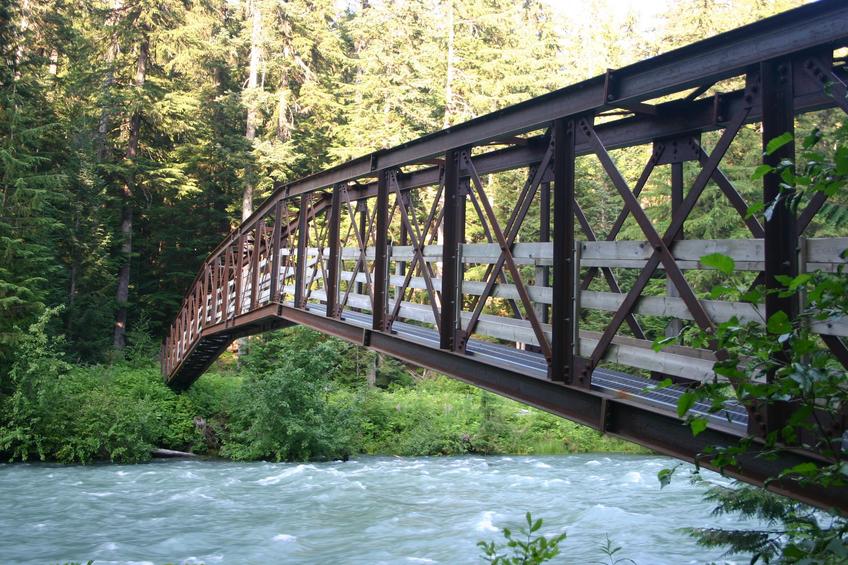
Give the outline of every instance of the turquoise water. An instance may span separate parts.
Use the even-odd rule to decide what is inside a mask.
[[[544,519],[543,533],[568,533],[559,563],[585,563],[604,560],[599,548],[607,533],[625,555],[641,565],[699,563],[719,560],[721,553],[698,547],[679,527],[739,524],[730,518],[710,518],[711,505],[700,501],[705,487],[693,485],[681,475],[661,491],[655,473],[674,462],[662,457],[594,454],[569,456],[404,458],[364,457],[346,462],[299,464],[243,463],[186,460],[134,465],[61,466],[36,464],[0,465],[0,563],[49,563],[92,559],[99,563],[440,563],[447,564],[482,563],[477,540],[501,539],[500,528],[520,525],[527,510]],[[716,474],[707,473],[709,481],[727,482]]]

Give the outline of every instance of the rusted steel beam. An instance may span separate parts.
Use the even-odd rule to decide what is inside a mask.
[[[278,202],[274,210],[274,223],[271,244],[268,252],[273,254],[271,261],[271,277],[269,295],[269,300],[272,302],[278,301],[280,271],[280,258],[282,235],[282,210],[283,202]]]
[[[540,190],[539,217],[539,242],[550,242],[551,226],[551,187],[549,182],[543,182]],[[534,286],[548,287],[550,284],[550,266],[537,266],[535,270]],[[542,323],[549,323],[549,305],[536,303],[537,316]]]
[[[445,154],[444,177],[444,195],[443,244],[442,267],[440,342],[441,349],[453,350],[458,347],[458,326],[460,322],[459,309],[461,303],[459,274],[462,268],[459,261],[460,244],[458,219],[460,215],[459,209],[464,203],[459,187],[460,151],[450,151]]]
[[[670,224],[663,237],[663,242],[666,247],[671,244],[695,205],[736,135],[744,123],[750,109],[750,105],[741,110],[727,126],[683,201],[677,214],[673,216]],[[590,368],[596,367],[603,357],[615,334],[627,315],[631,313],[635,304],[654,272],[661,262],[660,253],[655,251],[637,278],[624,300],[621,306],[599,340],[591,357]],[[747,99],[752,103],[753,95]],[[750,81],[755,84],[755,79]]]
[[[772,172],[763,177],[763,202],[767,206],[777,202],[773,207],[771,216],[765,218],[764,254],[765,312],[767,320],[779,312],[785,313],[790,321],[796,320],[800,311],[800,293],[783,296],[778,292],[786,287],[776,279],[782,276],[794,277],[798,275],[798,230],[796,213],[790,204],[795,189],[782,188],[783,180],[779,174]],[[763,163],[776,168],[785,160],[795,163],[793,73],[791,60],[783,59],[765,62],[760,65],[762,106],[763,110],[762,127]],[[782,427],[789,414],[785,403],[770,403],[766,405],[755,406],[749,421],[749,432],[764,434]],[[791,140],[769,154],[766,149],[771,141],[785,134],[792,136]],[[789,355],[787,351],[782,357],[782,361],[789,362]],[[773,380],[773,371],[768,371],[767,380]]]
[[[357,201],[356,209],[358,217],[358,227],[356,232],[359,242],[362,263],[361,267],[366,273],[370,273],[365,258],[365,248],[370,238],[370,227],[373,221],[369,223],[369,215],[367,202],[363,200]],[[370,279],[366,285],[360,284],[357,285],[357,293],[362,294],[367,289],[368,294],[372,294],[372,287]],[[374,197],[376,197],[377,192],[375,187]]]
[[[460,153],[471,174],[471,191],[477,190],[478,201],[485,214],[481,219],[485,218],[500,248],[499,258],[486,272],[484,277],[486,282],[483,292],[478,297],[470,319],[463,333],[463,341],[467,342],[474,331],[487,299],[492,293],[496,281],[501,274],[504,267],[509,271],[525,309],[526,315],[545,358],[550,362],[552,353],[550,344],[534,312],[533,305],[512,255],[512,247],[532,202],[552,159],[553,147],[550,143],[541,163],[524,186],[504,230],[501,229],[494,212],[485,194],[479,175],[475,169],[467,151]]]
[[[340,260],[341,245],[340,238],[340,230],[342,187],[336,184],[333,190],[328,222],[328,231],[329,261],[327,280],[325,280],[325,287],[327,296],[326,303],[326,312],[328,317],[335,317],[338,313],[338,303]]]
[[[230,301],[229,285],[230,275],[233,270],[232,267],[232,248],[228,247],[224,254],[221,284],[222,282],[222,322],[226,323],[229,317],[229,299]]]
[[[422,233],[416,217],[407,208],[409,201],[400,190],[397,184],[396,172],[392,171],[389,175],[389,188],[395,195],[395,202],[401,213],[401,227],[406,238],[412,238],[413,260],[405,277],[404,283],[398,289],[398,295],[391,313],[384,324],[383,329],[388,330],[398,315],[404,293],[407,288],[417,266],[422,274],[429,297],[434,320],[438,332],[440,325],[440,314],[438,308],[438,299],[433,282],[435,275],[430,264],[425,259],[424,255],[425,237]],[[464,216],[460,221],[464,224]]]
[[[264,221],[257,222],[253,231],[253,248],[251,256],[250,273],[251,278],[250,309],[253,310],[258,306],[258,290],[260,279],[260,262],[262,245],[264,237]]]
[[[295,286],[294,303],[296,307],[304,307],[304,297],[306,269],[306,255],[308,232],[308,220],[309,206],[311,194],[303,194],[300,198],[300,206],[298,214],[298,219],[297,260],[295,272]]]
[[[576,273],[577,267],[574,262],[574,233],[575,173],[576,157],[574,149],[576,123],[572,120],[560,120],[555,121],[552,141],[554,148],[553,160],[554,182],[554,257],[558,258],[553,267],[552,340],[551,344],[552,356],[549,368],[549,379],[567,383],[589,387],[590,374],[575,371],[575,310],[574,306]]]
[[[379,175],[378,190],[375,212],[376,216],[375,231],[375,255],[373,281],[373,293],[372,328],[382,331],[386,329],[388,297],[388,238],[389,216],[389,171],[381,171]]]
[[[243,288],[243,273],[246,237],[242,233],[237,240],[237,244],[235,263],[236,267],[234,275],[235,281],[235,300],[234,317],[240,315],[242,311],[243,302],[242,298]]]
[[[643,209],[597,136],[588,120],[582,119],[579,125],[584,134],[589,137],[595,148],[595,152],[607,174],[622,197],[626,206],[660,259],[669,279],[671,279],[695,320],[702,329],[709,331],[714,327],[712,321],[688,283],[669,249],[671,242],[666,243],[653,226],[652,222]],[[678,209],[671,217],[681,217],[680,226],[672,237],[672,241],[679,238],[685,218]]]

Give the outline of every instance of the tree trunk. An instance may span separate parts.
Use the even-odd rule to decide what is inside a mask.
[[[285,75],[284,76],[280,86],[278,94],[278,115],[276,133],[278,140],[282,142],[288,141],[291,136],[291,125],[288,120],[288,108],[287,89],[288,87]]]
[[[135,161],[137,154],[141,121],[141,112],[137,109],[132,115],[130,120],[126,158],[128,169],[125,182],[121,191],[122,204],[120,234],[122,243],[120,252],[122,262],[118,275],[118,285],[116,295],[117,309],[115,323],[113,344],[116,349],[124,349],[126,342],[127,308],[130,277],[130,267],[132,250],[133,217],[134,213],[133,200],[135,188]],[[146,70],[149,54],[149,39],[146,35],[142,38],[139,48],[135,86],[139,90],[143,87],[146,76]]]
[[[446,76],[444,90],[445,103],[442,128],[446,129],[451,126],[453,110],[453,94],[454,56],[455,31],[454,28],[454,11],[453,0],[448,0],[446,4],[448,35],[447,39]],[[444,220],[437,226],[437,243],[440,247],[444,245]],[[443,267],[442,261],[437,261],[434,266],[434,274],[440,277]]]
[[[106,60],[107,66],[104,78],[103,87],[103,91],[108,95],[114,83],[113,65],[119,50],[117,34],[115,28],[117,15],[117,11],[120,7],[120,0],[113,0],[110,14],[107,20],[107,24],[111,30],[109,46],[106,54]],[[104,162],[107,158],[109,154],[108,134],[111,111],[107,96],[102,107],[98,125],[98,139],[97,156],[98,162]]]
[[[379,364],[379,354],[375,354],[370,356],[368,370],[366,376],[367,384],[369,388],[375,388],[376,386]]]
[[[447,5],[448,29],[447,52],[447,65],[445,87],[444,91],[445,105],[443,120],[443,128],[448,128],[451,124],[453,109],[453,94],[452,87],[454,71],[454,45],[455,41],[454,20],[454,9],[452,0],[448,0]]]
[[[249,10],[252,24],[249,69],[246,95],[247,114],[245,136],[251,149],[256,135],[257,119],[258,114],[257,99],[258,75],[259,71],[262,28],[262,19],[259,0],[252,0],[249,4]],[[255,188],[254,169],[251,153],[247,158],[245,169],[245,181],[242,198],[242,221],[246,220],[253,212],[254,188]],[[240,338],[238,342],[238,354],[239,358],[248,352],[248,338]]]
[[[247,115],[245,136],[251,148],[256,135],[256,126],[258,112],[257,108],[256,91],[258,83],[258,74],[260,62],[260,56],[262,28],[262,20],[259,0],[253,0],[249,6],[252,25],[249,70],[247,89]],[[245,173],[245,183],[242,201],[242,219],[249,217],[253,211],[254,185],[254,173],[252,164],[249,157]]]

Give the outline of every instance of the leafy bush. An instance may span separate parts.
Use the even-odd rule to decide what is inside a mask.
[[[156,368],[131,368],[126,366],[74,368],[63,360],[60,352],[61,340],[48,337],[45,328],[53,312],[47,312],[31,329],[23,340],[10,374],[15,391],[4,403],[2,412],[5,416],[0,423],[0,453],[10,460],[38,459],[65,462],[88,462],[101,459],[124,462],[148,460],[152,448],[156,446],[178,449],[188,449],[202,445],[202,438],[193,425],[195,410],[190,396],[177,396],[165,386]]]
[[[519,537],[514,536],[509,528],[503,528],[503,535],[506,540],[505,547],[498,546],[494,541],[488,542],[481,541],[477,544],[483,551],[484,559],[493,565],[535,565],[549,561],[560,554],[559,543],[566,539],[566,533],[559,534],[550,538],[540,535],[532,535],[540,530],[543,523],[542,519],[533,520],[530,511],[525,514],[526,526],[518,530]]]
[[[318,338],[315,333],[300,328],[282,334],[290,339],[273,338],[260,343],[244,361],[248,374],[234,407],[229,429],[222,453],[235,459],[301,460],[315,458],[346,458],[350,453],[349,419],[339,405],[328,403],[328,395],[334,386],[331,380],[345,362],[337,344],[332,340]]]

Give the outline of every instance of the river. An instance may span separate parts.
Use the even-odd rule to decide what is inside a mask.
[[[711,505],[701,501],[704,485],[691,485],[684,473],[660,491],[656,473],[675,462],[661,457],[601,454],[521,457],[517,456],[418,458],[362,457],[346,462],[301,464],[243,463],[196,460],[164,461],[138,465],[63,466],[42,464],[0,464],[0,563],[50,563],[93,560],[99,563],[424,563],[482,563],[477,540],[502,540],[500,528],[520,525],[526,510],[544,519],[543,534],[568,533],[558,563],[606,561],[599,548],[607,534],[622,550],[616,557],[629,557],[641,565],[702,563],[719,559],[722,552],[699,547],[679,528],[711,525],[740,526],[733,517],[711,518]],[[709,481],[728,482],[714,473],[705,473]]]

